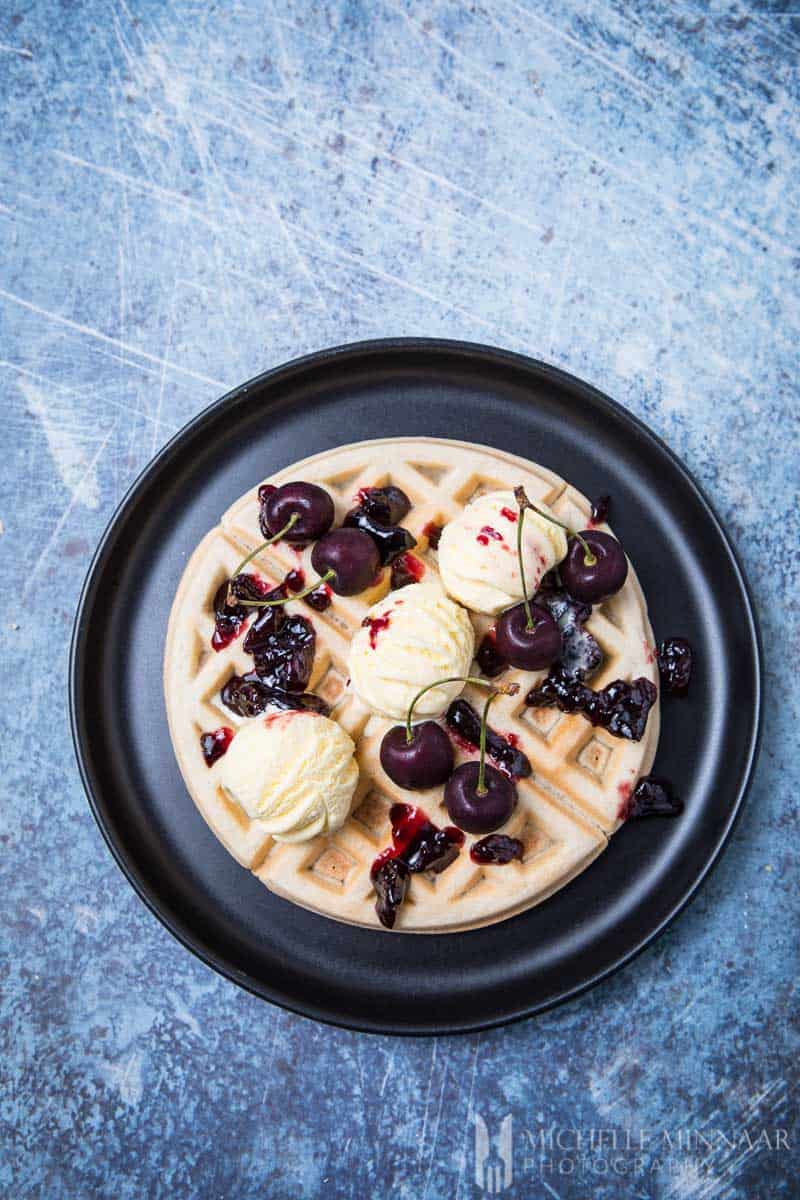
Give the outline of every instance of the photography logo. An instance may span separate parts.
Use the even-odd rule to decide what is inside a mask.
[[[513,1157],[512,1153],[513,1119],[510,1113],[501,1120],[496,1138],[492,1139],[486,1123],[479,1113],[475,1115],[475,1180],[478,1187],[490,1195],[498,1195],[513,1183]]]

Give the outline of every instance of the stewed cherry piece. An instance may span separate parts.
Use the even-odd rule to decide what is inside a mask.
[[[666,691],[674,695],[683,697],[687,695],[692,674],[693,658],[691,645],[685,638],[675,637],[662,641],[658,649],[657,659],[662,686]]]
[[[329,531],[333,523],[335,513],[333,501],[327,491],[317,485],[300,481],[283,484],[267,494],[262,503],[262,530],[268,538],[278,534],[295,518],[285,535],[285,540],[291,544],[303,545],[322,537]]]
[[[559,566],[561,580],[569,594],[576,599],[594,604],[606,599],[620,590],[624,584],[628,574],[628,563],[621,545],[614,537],[602,531],[591,529],[569,537],[566,557]]]
[[[328,582],[333,591],[342,596],[354,595],[363,591],[374,581],[380,568],[379,553],[371,537],[358,529],[342,528],[327,534],[316,543],[311,554],[311,562],[314,570]]]
[[[444,794],[444,802],[451,820],[461,829],[474,834],[488,834],[501,827],[510,817],[516,805],[516,789],[511,779],[492,766],[484,763],[482,773],[480,762],[469,761],[463,764],[456,769],[447,783]],[[481,772],[483,776],[482,787],[480,778]]]
[[[527,606],[521,603],[503,612],[497,622],[495,632],[497,650],[504,660],[518,669],[535,671],[549,667],[562,653],[562,636],[558,625],[548,610],[532,602]]]
[[[405,492],[393,485],[387,485],[383,487],[362,488],[358,494],[359,507],[365,511],[375,520],[385,525],[398,525],[411,509],[411,502]]]
[[[413,727],[409,741],[405,725],[394,726],[384,735],[380,750],[380,759],[383,769],[394,782],[405,789],[418,790],[435,787],[445,783],[453,770],[454,756],[451,740],[443,728],[431,719]]]

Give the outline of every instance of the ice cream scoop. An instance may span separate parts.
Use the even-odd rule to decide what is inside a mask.
[[[444,588],[454,600],[474,611],[494,615],[524,599],[517,548],[518,504],[511,490],[488,493],[469,503],[461,514],[444,527],[439,544],[439,571]],[[524,522],[521,544],[528,596],[534,595],[544,575],[563,559],[567,550],[567,538],[564,529],[536,511],[528,509]],[[546,512],[546,506],[538,503],[537,507]]]
[[[413,699],[420,690],[445,677],[466,675],[474,654],[474,631],[467,612],[446,595],[437,583],[421,583],[407,586],[387,596],[371,608],[351,644],[349,667],[352,689],[373,712],[395,719],[404,718]],[[420,718],[441,714],[462,689],[464,683],[456,681],[433,688],[422,697],[414,712]]]
[[[223,789],[246,813],[279,842],[300,842],[339,828],[348,816],[358,777],[358,767],[354,756],[355,746],[349,735],[335,721],[309,711],[273,711],[266,716],[253,719],[240,727],[225,756],[220,776]]]

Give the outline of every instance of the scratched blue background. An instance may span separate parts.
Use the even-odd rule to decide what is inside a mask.
[[[351,1197],[463,1200],[476,1195],[472,1116],[515,1117],[514,1197],[744,1199],[797,1195],[797,804],[798,512],[798,15],[782,4],[675,3],[365,0],[361,3],[4,0],[0,17],[0,389],[5,462],[0,483],[2,813],[0,1191],[13,1199]],[[745,557],[765,638],[768,694],[764,752],[748,807],[721,865],[695,904],[656,946],[604,986],[536,1021],[464,1039],[394,1041],[332,1030],[265,1005],[213,974],[177,945],[138,901],[111,859],[91,818],[74,765],[64,704],[68,639],[77,596],[93,547],[124,490],[171,433],[226,389],[283,360],[331,343],[390,334],[444,335],[496,343],[554,361],[591,380],[650,422],[707,487]],[[642,1160],[560,1154],[532,1166],[525,1131],[576,1126],[649,1134]],[[767,1131],[771,1144],[665,1152],[661,1131]],[[788,1129],[792,1150],[775,1149],[774,1129]]]

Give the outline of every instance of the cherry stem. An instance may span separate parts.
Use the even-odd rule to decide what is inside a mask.
[[[233,579],[240,574],[244,567],[248,565],[259,553],[285,536],[294,526],[300,518],[301,513],[293,513],[290,517],[285,526],[277,533],[259,545],[246,557],[242,560],[229,578]]]
[[[336,572],[331,567],[323,576],[317,579],[300,591],[284,597],[280,599],[259,601],[241,600],[236,600],[235,602],[244,606],[251,607],[270,607],[282,605],[291,600],[300,600],[311,593],[331,579],[335,577]]]
[[[416,694],[409,707],[406,722],[406,740],[408,744],[413,740],[412,725],[412,719],[414,708],[423,695],[434,688],[439,687],[451,682],[460,682],[473,685],[492,688],[494,694],[515,695],[519,689],[519,684],[513,683],[494,685],[485,679],[467,676],[445,677],[427,685]]]
[[[576,538],[584,549],[584,566],[596,566],[597,558],[590,546],[579,532],[570,530],[569,526],[559,520],[530,501],[525,494],[524,488],[520,486],[514,489],[514,494],[520,509],[529,508],[536,512],[547,520],[565,530],[568,535]]]
[[[584,566],[589,567],[596,565],[598,560],[591,547],[586,541],[580,533],[576,531],[574,535],[577,539],[583,548],[584,554]]]
[[[493,702],[501,692],[500,687],[491,691],[486,700],[481,720],[479,769],[476,790],[476,795],[481,796],[486,795],[488,790],[485,783],[485,764],[489,709]]]
[[[524,567],[524,557],[522,548],[523,526],[526,509],[529,503],[522,487],[515,489],[515,495],[519,508],[519,515],[517,533],[517,552],[520,574],[520,579],[523,595],[523,603],[526,615],[526,630],[531,632],[534,628],[534,622],[527,590]]]

